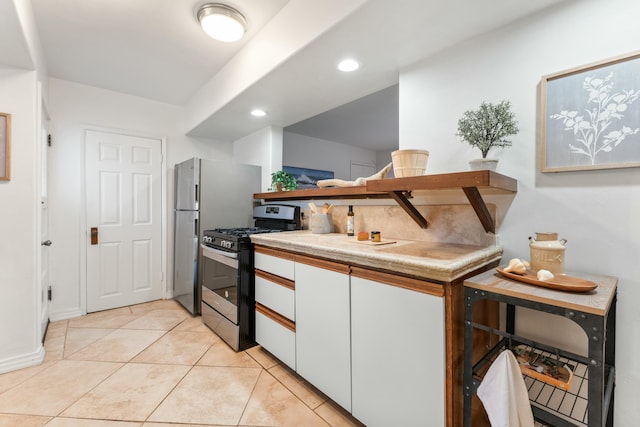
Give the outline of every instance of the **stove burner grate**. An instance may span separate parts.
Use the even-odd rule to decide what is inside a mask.
[[[211,235],[227,236],[240,237],[245,237],[253,234],[266,233],[276,232],[281,230],[276,230],[267,228],[257,227],[247,227],[243,228],[221,228],[209,230],[206,231],[206,234]]]

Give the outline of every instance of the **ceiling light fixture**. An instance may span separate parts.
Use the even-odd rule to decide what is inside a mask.
[[[242,14],[235,9],[224,4],[212,3],[208,3],[201,6],[197,12],[197,18],[202,28],[207,35],[217,40],[225,42],[232,42],[240,40],[243,36],[246,30],[246,20]]]
[[[351,59],[344,59],[338,64],[338,68],[340,71],[347,72],[351,72],[357,70],[360,66],[360,65],[357,60]]]
[[[257,117],[262,117],[266,116],[267,113],[264,110],[260,109],[255,109],[251,111],[251,115]]]

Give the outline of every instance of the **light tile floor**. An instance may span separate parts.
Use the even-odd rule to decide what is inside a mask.
[[[44,364],[0,375],[0,427],[151,427],[204,426],[306,426],[363,426],[346,412],[259,346],[237,354],[203,324],[200,317],[192,317],[174,301],[164,300],[90,314],[81,318],[50,323],[45,342],[46,356]]]

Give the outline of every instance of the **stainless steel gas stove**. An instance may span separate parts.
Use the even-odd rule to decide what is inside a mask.
[[[279,205],[264,205],[254,208],[254,216],[256,227],[205,230],[201,242],[201,252],[202,260],[199,274],[202,294],[201,312],[205,324],[215,332],[236,351],[243,350],[255,345],[255,295],[253,246],[250,239],[251,234],[276,232],[286,230],[300,229],[300,212],[299,207]]]

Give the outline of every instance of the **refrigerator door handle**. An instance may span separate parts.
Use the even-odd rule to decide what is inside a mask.
[[[197,184],[195,184],[195,192],[194,199],[196,203],[196,206],[198,206],[199,198],[199,185]]]

